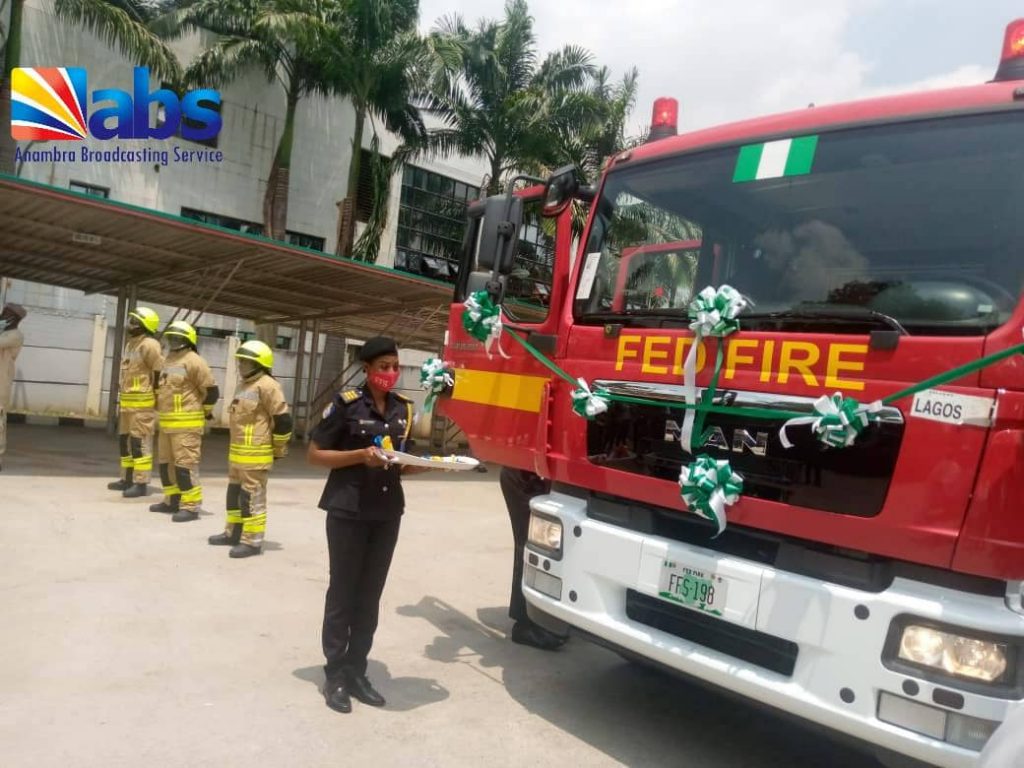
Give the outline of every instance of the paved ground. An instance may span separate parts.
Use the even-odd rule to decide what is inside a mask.
[[[7,766],[353,766],[665,766],[759,768],[875,766],[874,760],[763,712],[625,663],[615,655],[575,639],[557,655],[520,647],[508,642],[507,591],[512,545],[495,472],[420,477],[407,480],[408,510],[385,598],[370,674],[390,703],[383,711],[359,706],[347,717],[327,710],[317,689],[322,680],[319,632],[326,573],[323,515],[315,509],[322,477],[295,455],[276,468],[270,484],[269,544],[264,556],[236,562],[204,540],[222,526],[225,465],[223,439],[210,439],[204,466],[209,515],[195,523],[175,524],[146,508],[157,499],[123,500],[104,488],[116,474],[115,442],[96,430],[11,425],[9,453],[0,477],[0,539],[6,547],[0,564],[0,764]]]

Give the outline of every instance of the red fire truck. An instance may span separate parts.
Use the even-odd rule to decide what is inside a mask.
[[[1024,341],[1024,18],[1010,25],[996,77],[982,85],[807,109],[676,136],[676,103],[658,100],[650,142],[614,157],[595,188],[580,187],[572,170],[473,206],[445,351],[456,381],[439,406],[465,432],[477,457],[550,478],[552,493],[534,499],[523,582],[533,618],[551,630],[594,640],[632,658],[703,681],[866,742],[879,752],[943,766],[973,766],[992,731],[1024,701],[1024,356],[1017,355],[881,408],[852,446],[828,449],[805,427],[790,428],[791,448],[779,439],[784,418],[748,418],[746,408],[810,415],[814,401],[838,391],[865,404]],[[730,285],[750,300],[737,332],[725,338],[721,370],[701,452],[729,462],[744,484],[721,535],[682,501],[678,476],[693,457],[679,440],[685,357],[693,341],[686,305],[704,286]],[[508,297],[526,204],[555,219],[550,293],[543,308],[523,306]],[[465,298],[480,290],[504,304],[503,355],[466,334],[461,320]],[[509,333],[596,390],[640,398],[642,404],[616,401],[593,420],[572,411],[571,387]],[[705,339],[697,355],[697,386],[708,388],[717,347]],[[590,204],[585,229],[574,228],[571,200]]]

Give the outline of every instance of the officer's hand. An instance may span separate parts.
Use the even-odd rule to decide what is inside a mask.
[[[388,463],[385,456],[381,453],[379,448],[372,446],[362,449],[363,457],[363,463],[367,466],[373,468],[381,468],[386,467]]]

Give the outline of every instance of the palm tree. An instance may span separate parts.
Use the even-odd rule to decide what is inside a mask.
[[[319,52],[320,34],[324,28],[342,23],[343,3],[333,0],[199,0],[177,13],[177,33],[202,27],[219,35],[217,41],[188,66],[184,76],[186,83],[220,86],[254,70],[262,71],[268,82],[277,82],[284,92],[286,101],[285,120],[268,177],[263,206],[264,232],[271,237],[283,240],[286,230],[290,172],[297,106],[302,99],[313,94],[328,96],[332,89],[320,64],[322,57]]]
[[[158,77],[174,83],[179,78],[180,68],[175,55],[154,31],[160,15],[175,2],[148,2],[137,0],[55,0],[54,9],[58,19],[84,28],[98,35],[105,42],[138,65],[147,67]],[[0,172],[13,172],[16,143],[10,136],[11,92],[10,74],[12,69],[20,66],[25,0],[11,0],[12,4],[3,51],[3,69],[0,75]]]
[[[441,118],[445,126],[430,135],[430,149],[441,154],[456,153],[486,157],[490,165],[487,194],[498,193],[504,175],[513,170],[536,170],[556,163],[559,132],[593,119],[591,100],[583,88],[594,72],[591,54],[578,46],[567,46],[539,61],[532,20],[525,0],[508,0],[502,21],[482,20],[471,30],[458,15],[442,18],[430,38],[436,57],[426,109]]]
[[[607,159],[641,142],[642,137],[628,135],[628,121],[636,100],[639,75],[637,68],[632,68],[616,83],[611,83],[611,74],[607,67],[600,67],[587,84],[584,97],[588,102],[586,112],[590,119],[560,128],[559,165],[571,163],[576,165],[586,183],[596,183]]]
[[[355,110],[355,123],[351,144],[351,156],[345,196],[347,203],[345,209],[354,212],[358,201],[362,143],[368,120],[372,131],[371,152],[375,185],[371,219],[356,255],[371,260],[376,257],[376,249],[370,241],[379,240],[386,216],[386,181],[396,165],[394,161],[386,162],[379,155],[378,123],[404,141],[400,155],[424,144],[427,133],[420,112],[415,105],[426,60],[427,48],[416,31],[419,7],[418,0],[341,0],[343,23],[326,26],[321,30],[322,44],[319,49],[324,76],[336,92],[347,97]],[[338,252],[348,254],[352,249],[353,225],[342,229],[347,242],[338,242]]]

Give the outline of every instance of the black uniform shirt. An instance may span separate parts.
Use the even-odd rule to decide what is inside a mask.
[[[356,450],[373,445],[376,437],[390,436],[394,449],[403,450],[412,427],[413,403],[398,393],[388,393],[384,415],[379,413],[366,387],[339,393],[325,410],[322,419],[312,432],[311,439],[323,450]],[[380,520],[397,518],[404,512],[404,497],[398,464],[386,470],[359,465],[332,469],[318,506],[331,514],[352,518]]]

